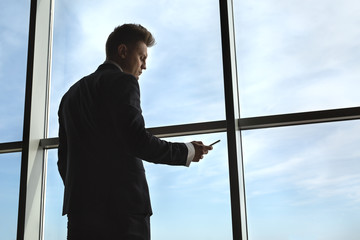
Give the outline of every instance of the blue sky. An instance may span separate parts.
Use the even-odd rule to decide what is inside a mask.
[[[337,0],[323,1],[299,0],[282,0],[278,1],[234,1],[237,26],[237,44],[239,69],[238,73],[241,87],[241,108],[243,117],[258,115],[274,114],[356,106],[360,105],[360,97],[356,90],[360,73],[360,43],[354,40],[360,38],[360,30],[358,26],[360,5],[356,1],[350,0],[341,1]]]
[[[300,237],[298,239],[338,239],[342,235],[349,239],[358,239],[360,234],[353,225],[358,224],[360,220],[359,210],[360,194],[359,158],[360,153],[358,149],[359,139],[353,133],[359,131],[360,121],[353,122],[332,123],[249,131],[243,134],[243,140],[247,197],[249,231],[250,239],[279,239],[296,239],[290,237],[291,235]],[[269,227],[265,223],[270,221],[274,223]]]
[[[148,127],[225,119],[218,0],[199,1],[160,0],[155,4],[147,0],[116,2],[109,0],[102,1],[86,0],[57,0],[55,4],[55,23],[54,30],[49,137],[57,137],[57,109],[61,97],[72,84],[83,76],[92,72],[105,60],[104,45],[107,37],[114,27],[125,22],[141,23],[154,34],[158,44],[149,49],[148,69],[140,77],[143,113]],[[238,73],[240,84],[240,100],[242,117],[356,106],[360,103],[359,87],[360,31],[358,27],[360,4],[353,0],[311,1],[307,0],[263,1],[235,1]],[[359,239],[360,231],[356,227],[360,220],[360,180],[359,121],[343,122],[247,131],[242,133],[244,156],[249,236],[250,240],[344,239],[351,240]],[[231,239],[230,199],[229,192],[226,135],[221,133],[168,139],[174,141],[203,140],[206,144],[221,139],[214,149],[203,161],[188,168],[146,164],[147,173],[154,211],[152,222],[153,238],[157,240],[168,239],[205,239],[224,240]],[[0,2],[0,84],[0,142],[21,140],[27,35],[28,1],[17,0],[10,3]],[[14,239],[16,226],[17,193],[19,177],[19,154],[0,155],[0,212],[6,211],[12,220],[7,221],[0,215],[0,239]],[[65,239],[67,218],[61,216],[62,184],[56,168],[56,150],[50,150],[49,154],[45,232],[45,239]]]
[[[28,34],[29,5],[28,1],[19,0],[17,1],[11,1],[10,5],[8,1],[0,1],[0,103],[0,142],[22,141],[23,108],[25,89],[26,63]],[[0,154],[0,239],[15,239],[16,233],[18,199],[18,195],[20,178],[20,171],[21,153],[13,153],[9,154]]]
[[[25,1],[16,0],[10,4],[6,1],[0,1],[0,82],[1,86],[0,91],[0,101],[5,104],[0,104],[0,142],[11,141],[19,141],[22,137],[23,109],[25,89],[26,63],[27,51],[26,49],[28,38],[29,4]]]

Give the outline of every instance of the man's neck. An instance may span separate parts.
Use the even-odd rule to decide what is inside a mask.
[[[120,65],[114,61],[109,59],[106,59],[104,63],[108,63],[112,64],[116,66],[123,72],[123,71]]]

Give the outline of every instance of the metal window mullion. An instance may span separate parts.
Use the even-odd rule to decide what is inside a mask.
[[[285,114],[266,116],[253,117],[236,119],[238,122],[238,127],[242,130],[251,130],[258,129],[301,125],[308,124],[323,123],[339,121],[360,120],[360,107],[352,107],[354,108],[333,109],[309,112]],[[226,132],[227,128],[227,120],[221,120],[219,121],[203,122],[187,124],[166,126],[148,128],[147,130],[156,136],[161,138],[164,137],[175,137],[180,136]],[[21,151],[22,146],[22,142],[13,142],[9,143],[0,143],[0,153],[14,152]],[[46,138],[40,140],[40,146],[45,149],[52,149],[58,147],[58,137]]]
[[[7,153],[21,152],[22,150],[22,141],[18,141],[16,142],[12,142],[0,143],[0,154]]]
[[[18,219],[17,228],[17,240],[22,240],[24,239],[26,207],[27,182],[28,164],[28,157],[30,125],[30,117],[32,89],[33,79],[32,81],[33,75],[34,49],[35,41],[35,30],[36,20],[37,0],[31,0],[30,7],[29,35],[28,40],[28,46],[27,67],[26,80],[25,99],[24,110],[23,133],[23,138],[21,162],[20,184],[19,195]]]
[[[42,66],[47,69],[46,70],[45,93],[44,112],[43,135],[48,139],[49,127],[50,103],[51,76],[52,52],[53,31],[54,19],[54,0],[49,0],[48,5],[47,12],[48,20],[47,51],[47,56],[46,65]],[[43,170],[41,199],[40,216],[40,220],[39,239],[42,240],[44,239],[45,227],[45,212],[46,194],[47,172],[48,153],[46,149],[42,148],[40,144],[41,140],[40,139],[38,148],[43,150]]]
[[[356,120],[360,119],[360,107],[352,107],[350,108],[333,109],[325,110],[315,111],[295,113],[274,115],[263,116],[243,118],[239,119],[239,123],[242,130],[248,130],[265,128],[276,127],[290,126],[308,124],[322,123],[340,121]]]
[[[221,32],[222,43],[223,63],[224,86],[225,96],[228,150],[231,203],[233,238],[235,240],[241,239],[243,240],[247,240],[246,208],[245,205],[245,192],[242,160],[241,135],[238,118],[240,118],[239,113],[239,101],[237,83],[237,76],[236,67],[234,26],[233,17],[232,0],[219,0],[220,8]]]
[[[49,67],[51,35],[52,4],[52,0],[41,0],[43,1],[32,0],[30,10],[30,21],[26,85],[24,119],[22,159],[21,168],[18,221],[17,240],[42,240],[44,208],[44,187],[46,172],[46,157],[45,150],[39,146],[40,140],[47,137],[47,106],[49,86]]]

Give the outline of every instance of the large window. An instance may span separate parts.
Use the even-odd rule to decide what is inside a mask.
[[[157,44],[148,50],[149,54],[147,69],[140,77],[141,96],[143,112],[147,127],[161,126],[219,120],[225,120],[225,112],[222,70],[220,22],[218,2],[213,0],[204,5],[201,1],[178,1],[155,2],[140,0],[120,3],[110,0],[99,2],[83,1],[59,1],[55,3],[51,90],[50,136],[57,136],[57,109],[62,96],[72,84],[84,76],[93,72],[105,59],[105,43],[109,34],[115,27],[124,23],[141,23],[153,33]],[[225,135],[221,133],[222,145],[202,164],[195,164],[189,168],[178,168],[146,164],[147,173],[154,212],[152,219],[152,234],[154,239],[231,239],[231,222],[230,199]],[[66,217],[60,217],[62,201],[62,184],[56,169],[56,155],[50,150],[48,163],[45,229],[45,239],[63,239],[66,234]],[[188,137],[188,141],[209,139],[208,143],[218,135],[209,137],[205,136]],[[186,141],[183,137],[178,141]]]
[[[29,2],[22,0],[16,0],[12,1],[0,1],[0,144],[8,142],[19,142],[22,138],[22,134],[25,92],[26,71],[27,67],[26,63],[29,26]],[[7,153],[9,150],[4,147],[0,151],[0,161],[0,239],[9,240],[16,238],[17,226],[18,208],[20,177],[20,173],[21,153]]]
[[[336,0],[315,2],[311,1],[234,1],[240,112],[241,118],[341,108],[359,107],[360,98],[355,89],[360,87],[358,79],[360,75],[358,64],[360,43],[356,40],[360,35],[358,24],[360,18],[357,12],[360,8],[356,1],[351,0],[343,1]],[[357,121],[339,123],[315,124],[314,125],[246,131],[242,131],[242,141],[246,195],[248,236],[250,240],[269,239],[358,239],[360,232],[354,229],[354,224],[360,220],[360,213],[357,206],[360,183],[359,166],[360,168],[358,145],[360,139],[356,136],[359,126]],[[286,115],[276,120],[286,119]],[[270,118],[263,117],[265,122]]]
[[[15,141],[21,140],[22,136],[22,130],[24,106],[24,100],[26,72],[26,65],[29,13],[29,5],[28,1],[18,0],[12,1],[0,1],[0,85],[0,142]]]
[[[142,106],[147,127],[170,125],[216,120],[223,120],[225,116],[222,70],[220,25],[218,1],[212,0],[207,2],[186,0],[160,1],[156,2],[143,0],[117,2],[113,0],[95,1],[79,0],[75,1],[57,1],[55,7],[52,84],[50,126],[50,136],[57,136],[57,122],[56,113],[61,97],[70,86],[82,77],[93,72],[105,59],[105,43],[108,36],[115,27],[124,23],[140,23],[152,32],[158,44],[148,49],[149,55],[146,71],[141,75],[140,80]]]
[[[303,0],[281,1],[262,0],[258,1],[242,0],[234,1],[235,7],[237,55],[241,112],[242,117],[288,113],[359,106],[360,104],[360,96],[357,92],[360,72],[359,63],[360,33],[359,25],[360,17],[358,13],[360,6],[356,0],[333,0],[319,1]]]
[[[142,107],[146,125],[154,134],[171,141],[184,141],[201,140],[206,144],[222,139],[200,163],[193,163],[189,168],[145,164],[154,214],[152,218],[152,238],[157,240],[168,239],[224,240],[303,239],[359,239],[360,233],[356,224],[360,221],[359,200],[360,184],[359,139],[360,122],[359,67],[359,18],[360,5],[355,0],[301,1],[163,0],[159,1],[137,0],[132,1],[54,0],[31,1],[15,0],[0,3],[0,224],[0,238],[6,240],[61,240],[66,238],[66,217],[62,215],[63,185],[57,170],[57,110],[61,98],[71,85],[84,76],[93,72],[105,59],[105,44],[107,36],[115,27],[124,23],[141,23],[154,34],[157,44],[149,49],[147,68],[140,79]]]
[[[360,230],[355,227],[360,220],[360,210],[358,206],[360,198],[360,152],[358,147],[360,143],[360,137],[356,134],[360,129],[360,121],[332,123],[270,129],[245,131],[243,135],[247,205],[249,236],[250,240],[271,239],[326,239],[330,240],[343,239],[358,239],[360,235]]]

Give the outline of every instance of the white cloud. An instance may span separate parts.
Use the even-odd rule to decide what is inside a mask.
[[[339,203],[351,206],[360,201],[359,195],[360,187],[360,166],[359,162],[360,154],[358,147],[360,139],[355,133],[360,130],[360,126],[357,121],[348,121],[350,122],[319,124],[304,126],[252,131],[244,135],[244,144],[245,172],[248,195],[251,198],[265,195],[276,194],[282,195],[291,193],[292,205],[314,204],[312,203],[332,199],[340,201]]]
[[[299,165],[305,160],[301,158],[291,158],[293,159],[286,160],[277,164],[271,165],[271,166],[256,170],[252,171],[247,174],[246,175],[246,180],[251,181],[255,179],[264,178],[270,178],[282,176],[286,176],[290,173],[288,172],[292,172],[296,169],[298,169]]]
[[[242,96],[241,100],[243,115],[268,114],[309,110],[318,110],[324,108],[334,108],[358,105],[360,101],[355,89],[359,84],[357,80],[360,73],[358,66],[360,59],[360,55],[357,50],[360,46],[357,40],[360,36],[360,31],[358,27],[360,4],[355,1],[349,0],[344,2],[334,1],[319,2],[307,1],[278,1],[275,8],[272,3],[264,1],[258,1],[238,2],[237,35],[239,74]]]

